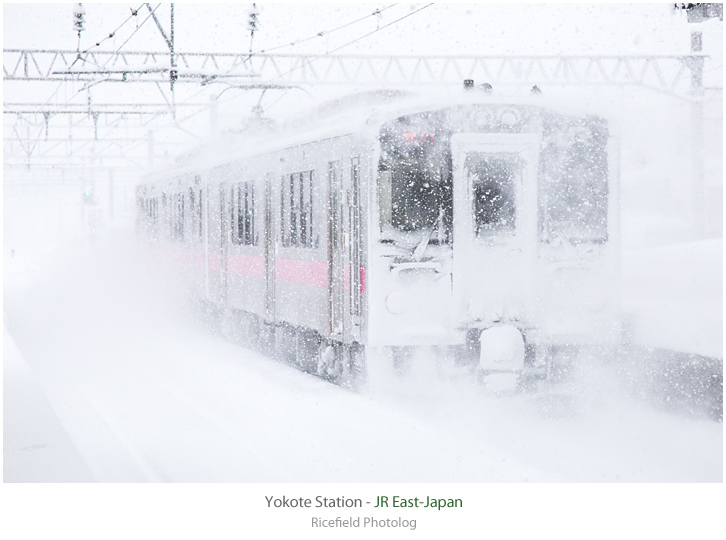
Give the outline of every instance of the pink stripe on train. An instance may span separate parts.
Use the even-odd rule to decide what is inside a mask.
[[[265,270],[264,257],[260,256],[250,256],[233,254],[228,256],[227,266],[228,272],[235,274],[265,279]]]
[[[275,263],[275,280],[324,288],[328,288],[328,266],[326,261],[317,261],[276,258]],[[229,273],[265,279],[264,257],[260,256],[233,255],[228,255],[227,268]],[[366,295],[366,267],[360,267],[360,291],[362,295]],[[344,291],[350,291],[350,266],[345,264],[343,279]],[[212,253],[209,257],[210,270],[219,270],[219,255]]]
[[[279,281],[283,281],[326,288],[328,287],[328,266],[326,261],[315,261],[277,258],[275,261],[275,279]]]

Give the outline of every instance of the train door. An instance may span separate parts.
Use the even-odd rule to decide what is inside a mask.
[[[200,234],[203,240],[204,266],[204,283],[205,297],[208,302],[210,298],[210,240],[209,236],[211,227],[210,226],[209,198],[208,183],[200,187]]]
[[[220,233],[219,254],[220,259],[219,270],[220,293],[219,300],[221,306],[226,306],[228,294],[227,295],[228,277],[228,263],[227,258],[228,252],[230,225],[230,202],[226,196],[226,190],[227,186],[223,181],[219,186]]]
[[[361,242],[360,219],[360,158],[356,157],[351,160],[351,185],[346,234],[348,239],[349,283],[349,292],[350,334],[353,340],[360,340],[361,308]]]
[[[264,208],[263,217],[264,223],[263,227],[264,233],[264,264],[266,280],[265,301],[264,309],[265,319],[268,323],[273,323],[275,319],[275,225],[272,183],[270,177],[265,178],[264,193]]]
[[[205,218],[206,228],[205,235],[206,239],[205,243],[206,251],[205,261],[207,266],[206,276],[207,282],[207,300],[214,304],[218,304],[221,296],[220,281],[221,273],[220,269],[221,261],[220,245],[221,239],[220,223],[219,220],[221,214],[219,192],[219,185],[208,183],[206,189],[206,214]]]
[[[342,207],[342,181],[340,169],[340,162],[329,162],[328,167],[329,194],[328,201],[328,260],[329,330],[331,335],[343,337],[344,329],[344,292],[343,279],[342,218],[343,214]]]
[[[454,169],[454,251],[453,271],[454,321],[515,317],[525,308],[535,260],[537,225],[537,196],[536,192],[537,156],[536,138],[528,135],[490,134],[457,134],[452,137],[452,157]]]

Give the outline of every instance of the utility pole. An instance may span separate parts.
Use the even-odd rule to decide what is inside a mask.
[[[690,34],[690,50],[691,56],[686,57],[686,65],[691,73],[691,87],[690,92],[692,96],[691,109],[691,179],[693,234],[696,239],[702,238],[706,230],[705,193],[704,110],[704,83],[703,79],[704,67],[704,59],[701,55],[703,47],[703,33],[699,26],[692,30]],[[686,10],[688,23],[701,23],[711,18],[718,18],[723,22],[723,5],[714,3],[689,3],[687,4],[675,4],[675,9]]]
[[[171,67],[170,74],[170,87],[172,94],[172,101],[174,98],[174,84],[177,78],[176,61],[174,47],[174,3],[171,3],[170,14],[170,37],[169,41],[170,53],[170,63]]]
[[[691,165],[692,195],[693,199],[692,203],[694,234],[696,238],[701,238],[705,229],[704,202],[704,129],[703,112],[704,108],[703,101],[704,90],[703,83],[703,69],[704,61],[703,57],[690,56],[689,60],[691,72],[691,90],[694,99],[691,104]],[[702,52],[702,32],[694,29],[691,33],[691,53],[696,54]]]
[[[175,86],[175,82],[178,77],[178,72],[176,68],[176,59],[174,41],[174,3],[170,3],[170,35],[168,38],[150,3],[145,4],[164,39],[170,51],[170,64],[169,77],[171,97],[172,118],[176,122]]]
[[[177,78],[176,59],[174,49],[174,3],[171,3],[170,14],[170,62],[171,66],[170,73],[170,87],[171,93],[172,115],[174,122],[176,122],[176,107],[174,85]]]
[[[83,7],[82,3],[78,3],[74,9],[73,16],[73,27],[76,32],[78,36],[77,49],[77,53],[81,54],[80,53],[80,46],[81,34],[84,29],[85,19],[85,10]]]
[[[250,59],[252,55],[253,40],[255,31],[259,28],[259,12],[256,3],[253,3],[248,13],[248,18],[247,27],[250,32],[249,57]]]

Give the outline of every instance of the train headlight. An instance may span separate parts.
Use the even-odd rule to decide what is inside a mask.
[[[507,109],[500,114],[499,120],[501,124],[508,127],[512,127],[519,122],[520,118],[519,114],[515,110]]]
[[[486,128],[494,123],[494,119],[493,115],[491,111],[482,109],[477,111],[474,115],[473,120],[477,128],[482,129]]]
[[[386,308],[390,313],[395,314],[400,314],[404,312],[406,308],[406,299],[404,294],[398,291],[394,291],[387,296],[385,302]]]

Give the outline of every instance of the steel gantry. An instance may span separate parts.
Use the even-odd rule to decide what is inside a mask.
[[[117,83],[136,82],[157,83],[168,82],[172,76],[177,83],[208,84],[215,81],[226,81],[241,85],[344,85],[386,87],[459,84],[467,78],[498,84],[636,85],[679,95],[688,95],[702,70],[706,56],[697,53],[681,56],[482,56],[418,56],[267,54],[180,52],[175,53],[175,66],[171,65],[167,52],[120,52],[98,51],[83,53],[66,50],[39,50],[5,49],[3,66],[5,81],[69,81],[95,83]]]
[[[32,82],[73,85],[75,96],[62,103],[31,101],[9,101],[4,103],[5,129],[5,162],[11,165],[32,164],[35,156],[46,164],[50,122],[67,116],[69,130],[87,129],[77,137],[111,142],[110,152],[123,148],[129,139],[146,139],[149,131],[172,125],[183,134],[184,120],[215,108],[215,103],[175,99],[173,85],[161,85],[171,80],[188,88],[219,85],[241,89],[284,89],[325,85],[355,88],[418,87],[425,85],[460,85],[465,78],[500,86],[520,86],[524,85],[557,86],[637,85],[685,99],[696,99],[703,90],[703,73],[706,56],[696,52],[681,56],[395,56],[175,52],[171,60],[168,52],[139,51],[135,52],[5,49],[3,53],[3,78],[7,97],[14,85]],[[92,90],[121,82],[125,92],[114,86],[111,100],[91,100]],[[91,146],[66,143],[69,154],[58,165],[67,164]],[[158,92],[143,92],[143,99],[129,97],[129,91],[143,83],[157,86]]]

